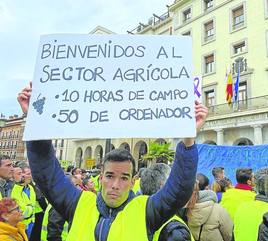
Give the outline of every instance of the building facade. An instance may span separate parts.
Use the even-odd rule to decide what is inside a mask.
[[[194,76],[202,77],[202,90],[203,102],[209,109],[209,116],[206,124],[197,137],[197,143],[203,143],[221,145],[251,145],[268,144],[268,13],[268,0],[253,1],[249,0],[177,0],[171,6],[167,6],[167,10],[164,14],[158,15],[154,14],[149,18],[147,23],[140,23],[134,30],[128,31],[129,34],[160,35],[178,35],[191,36],[193,41],[193,54]],[[71,143],[72,147],[68,156],[74,159],[75,164],[87,167],[88,160],[92,159],[96,165],[104,155],[107,144],[107,140],[78,140]],[[137,160],[146,153],[150,141],[171,142],[174,149],[178,139],[141,140],[137,139],[116,139],[109,142],[112,148],[124,147],[130,150]],[[236,102],[228,105],[226,99],[227,78],[231,74],[234,85],[238,79],[238,97]],[[108,34],[112,31],[98,27],[90,33],[101,33]]]
[[[268,47],[268,0],[257,1],[245,0],[178,0],[168,7],[167,12],[159,16],[154,14],[145,24],[141,24],[129,33],[136,34],[157,34],[188,35],[192,37],[193,43],[193,52],[194,76],[202,76],[202,92],[204,104],[209,107],[209,119],[196,140],[200,143],[205,143],[221,145],[255,145],[268,143]],[[228,105],[226,101],[226,89],[227,77],[230,72],[234,86],[238,78],[238,97],[235,103]]]
[[[203,102],[209,109],[209,116],[206,124],[197,137],[197,143],[204,143],[220,145],[251,145],[268,144],[268,0],[176,0],[173,4],[167,7],[167,11],[160,15],[153,14],[146,23],[141,23],[134,29],[128,32],[129,34],[191,36],[193,41],[193,54],[194,76],[200,76],[202,80],[202,90]],[[56,148],[56,155],[61,160],[67,160],[74,165],[89,168],[99,163],[108,150],[120,147],[130,150],[137,161],[148,151],[150,141],[165,142],[171,142],[174,149],[179,139],[145,139],[79,140],[54,140],[53,144]],[[235,104],[227,105],[226,96],[227,76],[232,75],[233,84],[237,83],[238,96]],[[112,34],[113,32],[98,25],[90,34]],[[5,152],[9,152],[5,147]]]
[[[12,116],[11,116],[7,119],[6,120],[3,116],[1,120],[2,124],[0,128],[0,154],[10,156],[11,160],[15,162],[18,161],[26,160],[25,149],[26,151],[25,144],[22,140],[25,122],[25,117],[23,116],[19,117],[16,115]]]

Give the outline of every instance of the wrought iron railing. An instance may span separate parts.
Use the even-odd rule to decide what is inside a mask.
[[[149,26],[156,26],[158,25],[165,20],[169,18],[170,14],[169,11],[165,13],[160,16],[159,16],[155,14],[153,14],[153,17],[149,18],[148,23],[145,24],[141,23],[134,29],[130,31],[126,31],[130,34],[136,34],[140,32],[144,29]]]
[[[249,98],[245,100],[241,100],[236,103],[232,103],[231,105],[225,104],[223,104],[211,106],[207,107],[209,108],[209,114],[210,118],[212,116],[229,114],[237,112],[242,112],[252,110],[256,110],[261,109],[268,108],[268,95],[264,95],[266,96],[262,96],[253,98]]]

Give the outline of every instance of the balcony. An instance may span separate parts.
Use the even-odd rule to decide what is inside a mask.
[[[159,16],[155,14],[153,14],[153,17],[149,18],[148,22],[147,24],[139,23],[139,25],[134,29],[130,31],[127,31],[127,33],[132,34],[137,34],[141,32],[146,28],[149,26],[156,26],[160,24],[164,21],[170,17],[170,15],[169,11],[165,13],[160,16]]]
[[[258,97],[238,101],[238,104],[234,105],[223,104],[212,106],[209,107],[209,117],[214,117],[224,115],[233,114],[235,113],[239,115],[239,113],[243,113],[251,111],[258,112],[264,111],[268,109],[268,95],[264,96]]]

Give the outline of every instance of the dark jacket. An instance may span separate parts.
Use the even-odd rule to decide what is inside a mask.
[[[182,223],[174,220],[170,222],[166,225],[165,226],[160,233],[158,240],[159,241],[191,241],[191,237],[189,229]]]
[[[11,196],[11,192],[13,188],[14,184],[14,182],[9,180],[6,180],[0,177],[0,192],[2,196],[2,198],[6,197],[10,197]]]
[[[62,235],[61,237],[64,227],[65,221],[59,213],[52,207],[49,211],[48,219],[47,232],[47,241],[62,241]]]
[[[263,222],[260,224],[258,233],[258,237],[257,241],[267,241],[268,239],[268,212],[264,214],[263,217]]]
[[[148,237],[151,241],[154,233],[157,230],[170,218],[175,214],[176,210],[184,206],[191,196],[195,180],[198,158],[198,153],[196,144],[189,148],[185,148],[184,143],[179,143],[176,149],[175,161],[169,177],[166,183],[162,189],[153,195],[149,197],[146,208],[146,221]],[[69,223],[72,221],[77,204],[81,194],[81,190],[77,190],[65,176],[55,156],[51,141],[34,141],[32,142],[27,142],[27,151],[29,162],[34,180],[39,186],[49,201],[53,206]],[[109,229],[107,225],[107,229],[103,229],[102,237],[106,237]],[[99,237],[98,228],[96,227],[94,236]],[[100,209],[99,211],[102,216],[102,212]]]

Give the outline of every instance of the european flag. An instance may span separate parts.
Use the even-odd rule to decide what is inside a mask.
[[[235,84],[234,87],[234,92],[233,99],[234,97],[233,102],[235,103],[239,102],[238,101],[239,84],[240,78],[240,72],[238,68],[238,71]]]

